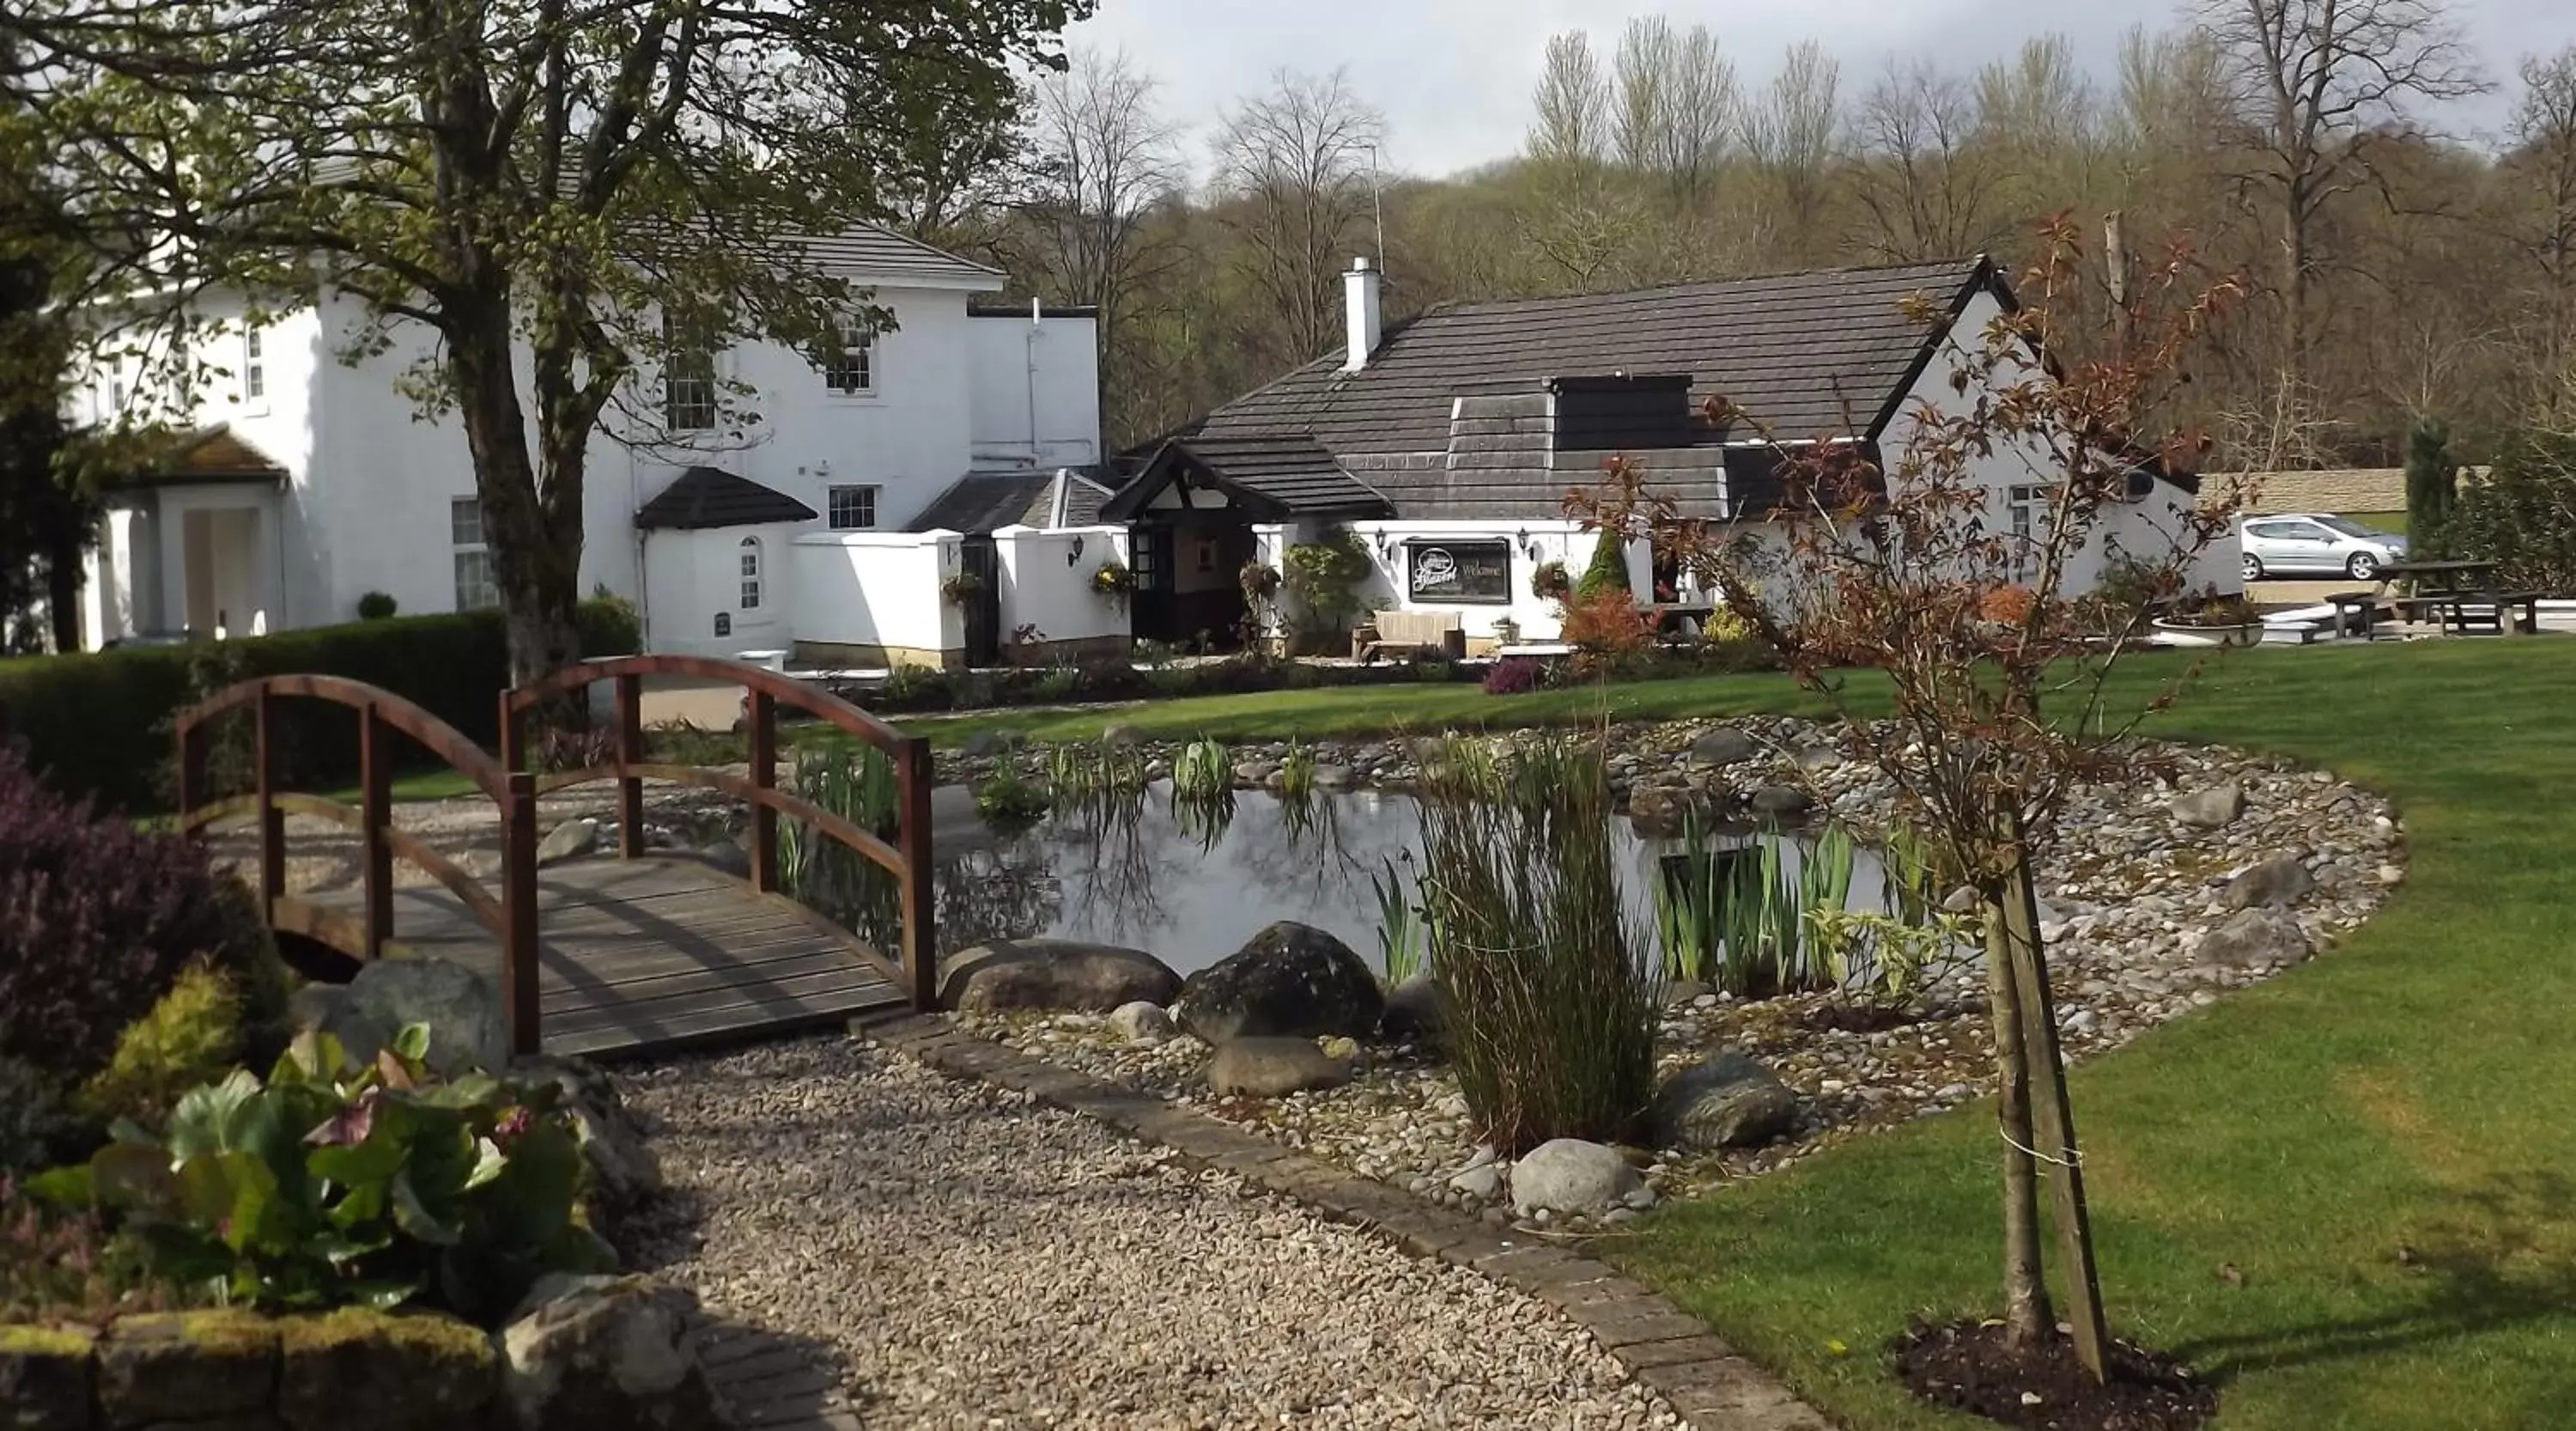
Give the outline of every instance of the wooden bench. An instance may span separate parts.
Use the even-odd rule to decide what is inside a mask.
[[[1372,615],[1373,636],[1364,630],[1353,634],[1352,656],[1366,665],[1382,655],[1426,654],[1453,660],[1464,657],[1465,645],[1462,615],[1454,611],[1427,611],[1423,612],[1379,611]]]
[[[2356,634],[2365,640],[2374,640],[2381,616],[2382,600],[2377,592],[2334,592],[2322,599],[2324,603],[2334,608],[2333,629],[2336,635]]]
[[[2449,592],[2398,598],[2392,603],[2402,617],[2411,621],[2436,620],[2446,633],[2531,634],[2537,631],[2537,592]]]

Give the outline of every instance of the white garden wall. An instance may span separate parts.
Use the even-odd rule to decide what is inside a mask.
[[[797,621],[796,646],[802,656],[816,662],[953,664],[963,658],[963,614],[941,598],[940,584],[960,570],[960,535],[938,530],[929,533],[811,533],[794,538],[791,577]]]
[[[1110,526],[1049,530],[1014,525],[993,532],[1000,583],[1000,628],[1006,642],[1024,628],[1033,628],[1031,642],[1060,648],[1070,642],[1092,645],[1124,643],[1131,631],[1128,608],[1096,594],[1091,585],[1095,572],[1109,560],[1133,567],[1128,529]]]

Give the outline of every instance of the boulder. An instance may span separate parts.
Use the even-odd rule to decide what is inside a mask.
[[[578,817],[555,825],[539,842],[536,853],[537,865],[544,867],[589,854],[598,846],[601,822],[589,817]]]
[[[90,1431],[93,1335],[85,1331],[21,1325],[0,1325],[0,1408],[6,1408],[10,1431]]]
[[[2227,909],[2238,910],[2291,904],[2313,892],[2316,887],[2314,878],[2299,855],[2284,853],[2265,858],[2235,875],[2225,887],[2223,902]]]
[[[1628,798],[1628,813],[1634,823],[1651,832],[1678,828],[1689,807],[1689,792],[1681,789],[1641,785],[1631,791]]]
[[[1160,1004],[1143,999],[1123,1004],[1110,1012],[1109,1019],[1110,1025],[1130,1043],[1150,1046],[1163,1044],[1176,1036],[1177,1029],[1165,1008]]]
[[[1358,773],[1351,765],[1337,764],[1318,764],[1313,771],[1313,782],[1317,788],[1327,790],[1346,790],[1354,788],[1360,783]]]
[[[1397,1041],[1435,1039],[1439,1031],[1439,1011],[1436,991],[1429,973],[1420,973],[1401,981],[1385,992],[1379,1026],[1381,1038]]]
[[[347,987],[357,1011],[389,1035],[412,1023],[427,1024],[431,1033],[427,1063],[445,1076],[469,1069],[496,1071],[506,1066],[511,1045],[498,991],[477,972],[448,960],[427,959],[382,959],[364,966]],[[350,1046],[350,1052],[361,1059],[372,1057],[377,1048]]]
[[[2311,956],[2313,947],[2295,917],[2278,907],[2264,906],[2240,910],[2203,937],[2194,956],[2203,963],[2236,968],[2270,968],[2299,962]]]
[[[1748,802],[1751,809],[1758,814],[1777,816],[1801,814],[1812,808],[1813,800],[1805,791],[1794,786],[1773,784],[1761,786],[1753,791]]]
[[[311,982],[296,989],[289,998],[288,1010],[292,1028],[299,1033],[308,1031],[327,1034],[338,1040],[353,1058],[368,1059],[398,1031],[383,1024],[373,1012],[361,1006],[351,986]]]
[[[279,1341],[275,1323],[245,1312],[202,1312],[133,1315],[119,1318],[110,1334],[99,1343],[95,1365],[97,1404],[106,1426],[143,1427],[165,1422],[214,1420],[268,1410],[276,1390]]]
[[[353,1408],[365,1408],[370,1431],[438,1431],[486,1424],[481,1414],[496,1395],[498,1358],[488,1337],[468,1323],[435,1314],[391,1315],[346,1308],[328,1315],[290,1318],[279,1322],[281,1351],[276,1410],[282,1431],[342,1431]]]
[[[1519,1159],[1511,1168],[1510,1183],[1514,1212],[1526,1217],[1543,1209],[1557,1214],[1597,1216],[1623,1204],[1625,1198],[1643,1186],[1642,1178],[1617,1150],[1602,1144],[1562,1137],[1540,1145]]]
[[[1739,729],[1721,726],[1708,730],[1693,740],[1689,748],[1691,762],[1699,765],[1722,766],[1740,763],[1754,758],[1761,753],[1761,747],[1750,735]]]
[[[1218,1045],[1205,1071],[1209,1087],[1214,1094],[1276,1097],[1299,1091],[1337,1086],[1350,1078],[1348,1065],[1325,1054],[1311,1040],[1289,1037],[1240,1037]]]
[[[2230,782],[2180,795],[2170,802],[2169,811],[2176,822],[2188,826],[2207,829],[2222,828],[2237,819],[2246,807],[2246,796],[2240,784]]]
[[[1488,1162],[1469,1166],[1448,1179],[1447,1186],[1452,1190],[1476,1202],[1489,1202],[1498,1197],[1502,1189],[1502,1169],[1498,1163]]]
[[[1788,1130],[1797,1118],[1798,1096],[1765,1066],[1738,1052],[1723,1052],[1675,1075],[1659,1088],[1648,1117],[1658,1147],[1696,1151],[1759,1145]]]
[[[612,1212],[627,1210],[664,1189],[658,1158],[623,1105],[614,1083],[594,1066],[576,1058],[547,1056],[520,1061],[512,1070],[513,1077],[526,1083],[550,1082],[559,1090],[560,1107],[571,1117],[580,1147],[591,1173],[596,1200]]]
[[[942,1006],[959,1011],[982,1012],[1017,1009],[1049,1009],[1106,1014],[1135,1001],[1167,1005],[1180,990],[1183,982],[1166,964],[1145,951],[1062,940],[1000,940],[961,951],[942,962],[939,985]]]
[[[1283,920],[1260,931],[1237,952],[1182,982],[1175,1012],[1181,1027],[1213,1045],[1246,1036],[1367,1036],[1375,1031],[1384,1002],[1374,973],[1357,954],[1327,931]]]
[[[632,1428],[702,1428],[721,1424],[702,1371],[683,1343],[684,1328],[695,1300],[682,1290],[637,1277],[572,1277],[558,1274],[543,1279],[500,1335],[507,1405],[520,1431],[628,1431]]]
[[[751,870],[749,853],[737,839],[727,836],[715,839],[697,848],[695,855],[719,871],[748,880]]]

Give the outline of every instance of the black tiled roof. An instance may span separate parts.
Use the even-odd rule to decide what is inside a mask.
[[[909,532],[944,530],[981,535],[1015,524],[1044,528],[1097,525],[1109,492],[1099,484],[1073,472],[1029,471],[1025,472],[969,474],[955,481],[906,526]],[[1059,479],[1063,487],[1061,516],[1057,509]]]
[[[1139,514],[1150,499],[1172,480],[1210,480],[1239,494],[1256,512],[1273,516],[1385,517],[1394,513],[1384,494],[1345,470],[1325,448],[1311,439],[1256,435],[1224,436],[1205,434],[1168,442],[1103,510],[1110,520],[1127,520]]]
[[[1549,378],[1619,373],[1688,374],[1694,404],[1720,394],[1787,437],[1867,435],[1893,410],[1940,331],[1905,316],[1907,299],[1919,295],[1947,314],[1977,283],[2000,282],[1985,259],[1977,258],[1883,268],[1830,270],[1631,291],[1434,309],[1395,329],[1359,373],[1344,373],[1336,352],[1210,413],[1191,440],[1302,437],[1336,454],[1437,452],[1447,447],[1452,398],[1462,391],[1502,384],[1537,386]]]
[[[757,482],[711,467],[691,466],[636,513],[635,526],[643,530],[687,530],[808,521],[819,515],[799,500]]]

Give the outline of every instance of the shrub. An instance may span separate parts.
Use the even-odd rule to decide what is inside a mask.
[[[356,613],[361,620],[374,621],[391,618],[397,613],[398,605],[394,596],[380,591],[369,591],[361,596],[356,605]]]
[[[1536,658],[1516,656],[1497,661],[1488,671],[1483,681],[1483,690],[1490,695],[1510,695],[1526,693],[1540,688],[1544,681],[1545,667]]]
[[[2496,582],[2503,588],[2534,591],[2551,596],[2576,595],[2576,437],[2531,432],[2506,442],[2485,482],[2464,487],[2441,536],[2453,556],[2497,562]]]
[[[995,827],[1005,830],[1023,829],[1043,818],[1050,806],[1044,790],[1020,777],[1013,769],[1005,765],[976,785],[973,792],[978,812]]]
[[[1374,572],[1376,566],[1360,537],[1346,529],[1336,529],[1317,542],[1291,544],[1284,553],[1284,583],[1297,608],[1299,627],[1308,632],[1337,631],[1366,606],[1360,590]]]
[[[1981,621],[2017,627],[2029,619],[2035,604],[2035,596],[2026,586],[2004,585],[1986,590],[1979,599],[1978,612]]]
[[[1482,1136],[1508,1156],[1557,1136],[1621,1142],[1645,1109],[1653,1091],[1654,1045],[1661,1005],[1660,979],[1639,957],[1620,893],[1611,841],[1612,804],[1604,736],[1552,737],[1523,746],[1507,763],[1486,743],[1454,741],[1427,766],[1419,799],[1422,825],[1421,910],[1444,1040]]]
[[[1617,531],[1604,529],[1600,534],[1591,559],[1574,589],[1574,599],[1583,601],[1613,593],[1634,601],[1625,554],[1626,542]]]
[[[38,784],[15,753],[0,752],[0,1058],[21,1060],[72,1087],[107,1065],[124,1030],[165,995],[189,962],[210,956],[225,968],[244,968],[253,961],[197,845],[174,835],[145,832],[128,820],[95,817],[86,804],[67,801]]]
[[[400,617],[182,647],[132,648],[0,661],[0,732],[24,741],[29,763],[60,792],[96,797],[107,808],[146,810],[168,807],[171,717],[191,699],[192,673],[207,690],[260,674],[330,674],[369,682],[410,698],[487,747],[497,738],[497,695],[509,685],[506,634],[500,612],[478,612]],[[355,778],[358,740],[355,713],[323,702],[287,701],[280,748],[288,784],[339,785]],[[585,656],[624,654],[636,650],[639,628],[631,605],[593,599],[579,608]]]
[[[506,1315],[544,1273],[598,1271],[610,1261],[575,1216],[583,1164],[575,1133],[551,1081],[520,1088],[482,1073],[444,1084],[422,1062],[429,1030],[413,1024],[376,1061],[360,1066],[328,1035],[304,1035],[263,1081],[247,1070],[189,1091],[169,1114],[167,1136],[147,1141],[127,1136],[81,1164],[30,1180],[30,1189],[61,1208],[118,1210],[143,1238],[154,1273],[178,1283],[220,1285],[226,1300],[269,1309],[428,1303],[488,1325]]]
[[[1642,651],[1652,643],[1652,635],[1644,616],[1624,589],[1577,596],[1566,605],[1563,622],[1564,640],[1597,655],[1620,656]]]
[[[174,986],[143,1017],[124,1029],[107,1066],[81,1086],[75,1104],[83,1115],[103,1125],[123,1118],[148,1127],[155,1122],[191,1087],[221,1079],[245,1054],[241,999],[226,975],[202,964],[183,970]]]
[[[119,1313],[165,1310],[175,1302],[168,1288],[154,1284],[145,1276],[141,1254],[131,1242],[114,1239],[99,1218],[88,1211],[53,1208],[26,1194],[5,1175],[0,1175],[0,1333],[28,1334],[35,1329],[20,1324],[66,1321],[100,1323]]]

